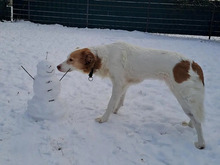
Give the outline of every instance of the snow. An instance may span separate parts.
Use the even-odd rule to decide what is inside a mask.
[[[81,165],[110,165],[114,164],[127,165],[143,164],[148,165],[217,165],[220,161],[220,110],[220,101],[220,75],[220,38],[207,39],[207,37],[173,36],[143,33],[135,31],[131,32],[119,30],[97,29],[84,29],[65,27],[58,25],[41,25],[23,21],[18,22],[0,22],[0,140],[0,165],[7,165]],[[33,81],[23,70],[20,66],[22,65],[33,75],[37,75],[37,64],[45,58],[48,51],[48,60],[55,66],[65,60],[67,55],[77,47],[86,47],[115,42],[116,41],[123,41],[145,47],[175,51],[185,55],[199,63],[204,71],[206,92],[205,103],[206,119],[203,125],[204,135],[206,142],[206,148],[202,150],[195,149],[193,142],[197,139],[195,130],[181,125],[181,121],[189,121],[180,106],[163,81],[147,80],[137,85],[131,87],[128,91],[124,105],[120,110],[118,115],[112,115],[107,123],[100,124],[95,122],[95,118],[103,114],[111,95],[111,83],[109,79],[101,79],[95,75],[92,82],[88,81],[88,76],[79,72],[68,73],[61,82],[61,90],[59,96],[65,100],[66,106],[59,111],[66,111],[66,116],[57,120],[48,120],[36,121],[26,114],[29,101],[34,96]],[[64,75],[56,70],[54,75],[59,79]]]

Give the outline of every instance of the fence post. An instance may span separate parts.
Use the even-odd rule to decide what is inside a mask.
[[[151,1],[150,0],[148,1],[147,10],[147,19],[146,28],[146,32],[148,32],[148,28],[149,20],[149,13]]]
[[[86,18],[86,27],[88,27],[88,23],[89,15],[89,0],[87,0],[87,5]]]
[[[212,16],[210,24],[209,33],[209,41],[211,38],[213,27],[213,25],[215,13],[215,5],[213,3],[214,9],[212,11]]]
[[[13,0],[8,0],[7,3],[6,7],[10,7],[10,19],[12,23],[13,21],[13,14],[14,16],[13,11]]]
[[[28,19],[30,22],[30,0],[28,0]]]

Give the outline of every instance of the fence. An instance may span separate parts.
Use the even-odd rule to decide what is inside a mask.
[[[7,4],[5,0],[0,0],[0,22],[2,20],[6,20],[10,19],[10,8],[7,7],[8,4]]]
[[[186,0],[134,0],[136,1],[128,0],[14,0],[14,19],[25,19],[33,22],[51,24],[58,23],[67,26],[81,27],[98,28],[123,29],[126,30],[136,30],[157,33],[186,34],[195,35],[220,36],[220,2],[209,2],[202,0],[206,3],[194,4],[193,1],[186,3]]]

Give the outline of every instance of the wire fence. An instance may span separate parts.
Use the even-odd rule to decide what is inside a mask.
[[[195,1],[179,0],[134,0],[136,1],[128,0],[14,0],[13,5],[14,19],[23,19],[38,23],[53,24],[61,24],[67,26],[79,27],[100,28],[121,29],[133,31],[134,30],[157,33],[183,34],[213,36],[220,36],[220,3],[217,1],[213,2],[209,2],[206,0],[200,0],[201,3],[192,3]]]

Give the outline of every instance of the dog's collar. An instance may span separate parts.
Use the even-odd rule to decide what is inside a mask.
[[[89,81],[93,81],[93,75],[95,70],[96,72],[97,67],[96,69],[96,64],[94,64],[94,65],[91,69],[89,74],[87,75],[89,76],[88,79]],[[95,56],[96,60],[100,58],[98,56],[97,54],[97,50],[95,49],[91,49],[90,47],[90,49]],[[98,61],[96,61],[96,62],[97,62]]]
[[[92,68],[88,76],[89,76],[88,79],[89,81],[93,81],[93,78],[94,68]]]

